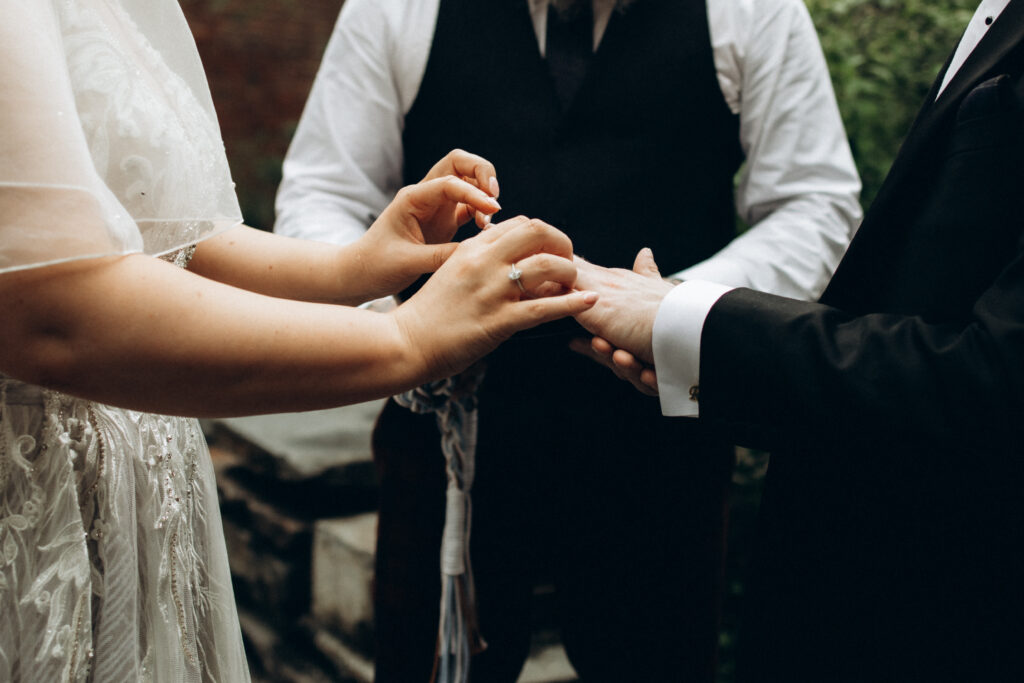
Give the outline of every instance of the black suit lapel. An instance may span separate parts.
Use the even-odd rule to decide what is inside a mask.
[[[954,103],[958,104],[965,94],[984,77],[1024,39],[1024,4],[1016,0],[1012,0],[962,66],[936,104],[940,110],[946,109]]]
[[[938,100],[936,96],[953,55],[952,53],[936,79],[898,154],[872,207],[885,205],[894,188],[898,187],[909,171],[913,170],[921,154],[933,149],[935,131],[947,121],[947,116],[956,110],[963,98],[992,68],[1024,39],[1024,4],[1018,0],[1012,0],[956,74]]]
[[[1024,0],[1012,0],[951,81],[939,99],[935,99],[952,55],[934,83],[876,198],[866,214],[864,221],[821,299],[825,303],[855,310],[874,298],[873,288],[883,286],[878,280],[880,273],[886,272],[885,255],[906,235],[897,226],[905,223],[908,217],[901,217],[900,212],[910,207],[905,200],[915,192],[915,184],[921,181],[921,171],[939,162],[942,149],[943,131],[969,91],[992,73],[995,66],[1024,41]],[[869,286],[863,282],[865,269],[872,274]]]

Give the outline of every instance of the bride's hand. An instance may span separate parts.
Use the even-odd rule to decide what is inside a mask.
[[[567,236],[541,221],[517,217],[499,224],[461,243],[449,259],[416,294],[392,313],[409,349],[417,355],[430,378],[440,378],[456,373],[492,350],[516,331],[587,310],[598,300],[594,292],[571,291],[576,279],[576,267],[572,261],[572,244]],[[513,266],[521,272],[518,282],[510,278]],[[548,296],[534,296],[541,292],[564,292]]]
[[[446,176],[456,176],[482,190],[495,199],[499,196],[500,190],[494,166],[484,158],[460,149],[454,149],[432,167],[420,182],[423,182]],[[462,203],[457,209],[455,220],[458,227],[475,215],[476,223],[480,229],[486,229],[490,223],[493,212],[484,211]]]
[[[481,226],[485,226],[491,215],[500,209],[500,204],[487,192],[497,192],[497,186],[492,165],[480,157],[456,150],[437,163],[420,183],[403,188],[355,246],[359,251],[365,282],[372,282],[378,295],[393,294],[412,284],[421,274],[436,271],[455,249],[456,245],[450,242],[458,228],[475,213]]]

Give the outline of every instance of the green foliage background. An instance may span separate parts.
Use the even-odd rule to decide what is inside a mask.
[[[869,206],[932,82],[955,45],[978,5],[978,0],[805,0],[817,29],[831,73],[839,106],[864,185],[862,204]]]

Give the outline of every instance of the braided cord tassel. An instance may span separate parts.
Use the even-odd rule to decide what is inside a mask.
[[[480,635],[476,615],[475,592],[469,555],[469,541],[471,525],[471,505],[470,492],[474,476],[477,427],[476,390],[483,376],[483,366],[478,364],[459,375],[427,384],[395,397],[396,403],[417,413],[434,413],[441,433],[441,446],[445,461],[447,482],[445,522],[440,557],[442,586],[437,651],[433,680],[437,683],[468,683],[470,656],[484,649],[486,644]]]

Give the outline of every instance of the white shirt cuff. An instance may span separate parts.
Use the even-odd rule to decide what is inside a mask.
[[[697,280],[683,282],[672,290],[663,300],[658,310],[652,334],[653,352],[662,412],[667,416],[697,417],[700,413],[696,390],[699,386],[700,346],[702,329],[708,313],[721,296],[734,288],[711,282]]]

